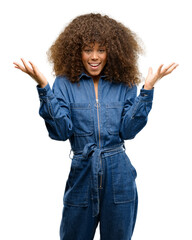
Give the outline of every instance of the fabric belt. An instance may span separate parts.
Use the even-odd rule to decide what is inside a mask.
[[[114,153],[118,150],[122,150],[122,152],[125,148],[125,147],[124,143],[119,144],[117,145],[113,145],[109,147],[103,148],[98,148],[96,144],[97,143],[89,143],[85,145],[82,151],[75,151],[72,149],[71,148],[71,152],[72,150],[74,155],[78,154],[82,154],[82,155],[85,159],[89,159],[87,158],[91,156],[90,155],[92,152],[91,165],[91,176],[92,184],[91,189],[92,195],[93,213],[92,217],[94,217],[98,215],[99,213],[99,200],[98,181],[98,176],[99,172],[101,175],[102,171],[101,166],[99,168],[99,162],[102,153],[110,152],[114,152]]]

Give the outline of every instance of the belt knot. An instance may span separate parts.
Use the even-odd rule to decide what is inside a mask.
[[[88,158],[88,157],[91,152],[96,150],[97,145],[94,143],[89,143],[85,145],[83,151],[82,150],[82,155],[84,158]]]
[[[124,143],[122,143],[108,147],[104,148],[98,148],[96,143],[87,143],[81,151],[73,151],[75,155],[76,154],[82,154],[82,156],[86,159],[88,159],[89,155],[93,152],[93,154],[91,160],[91,189],[92,195],[91,193],[92,198],[93,210],[93,217],[94,217],[99,214],[99,201],[98,182],[98,174],[102,174],[102,166],[99,166],[100,158],[101,158],[101,154],[105,152],[115,152],[123,148],[125,149],[125,147]]]

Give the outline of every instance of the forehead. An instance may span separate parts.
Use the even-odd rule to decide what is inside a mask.
[[[82,47],[92,47],[90,48],[97,47],[105,47],[105,44],[103,43],[96,42],[92,42],[90,43],[84,43],[84,46]]]

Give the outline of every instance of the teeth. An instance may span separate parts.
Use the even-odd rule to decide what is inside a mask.
[[[100,64],[89,64],[94,67],[95,67],[99,65]]]

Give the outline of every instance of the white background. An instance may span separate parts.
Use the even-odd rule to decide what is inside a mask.
[[[6,0],[0,7],[1,41],[0,50],[1,84],[0,102],[1,106],[1,115],[0,134],[1,138],[0,165],[0,239],[5,240],[13,239],[28,240],[59,240],[59,228],[62,210],[63,193],[71,162],[69,156],[70,146],[68,141],[64,142],[54,141],[49,138],[42,118],[38,115],[39,107],[39,100],[36,89],[36,83],[28,76],[13,67],[13,61],[20,61],[21,57],[34,62],[47,78],[52,87],[54,79],[51,65],[47,62],[46,52],[63,28],[75,17],[82,14],[92,12],[106,14],[128,26],[140,36],[145,45],[146,55],[140,58],[140,69],[145,77],[150,65],[156,70],[161,63],[169,64],[173,61],[179,63],[179,67],[170,75],[161,80],[155,87],[153,107],[146,126],[132,141],[126,141],[126,151],[138,173],[137,182],[139,197],[139,205],[137,221],[134,233],[133,240],[161,240],[180,239],[191,240],[192,204],[191,184],[192,180],[191,167],[192,156],[191,151],[192,116],[191,111],[191,62],[192,44],[191,24],[192,20],[190,1],[165,0],[157,1],[147,0],[119,1],[84,1],[61,1],[57,0],[51,1],[24,1],[20,0],[14,1]],[[99,239],[99,228],[97,228],[95,240]]]

